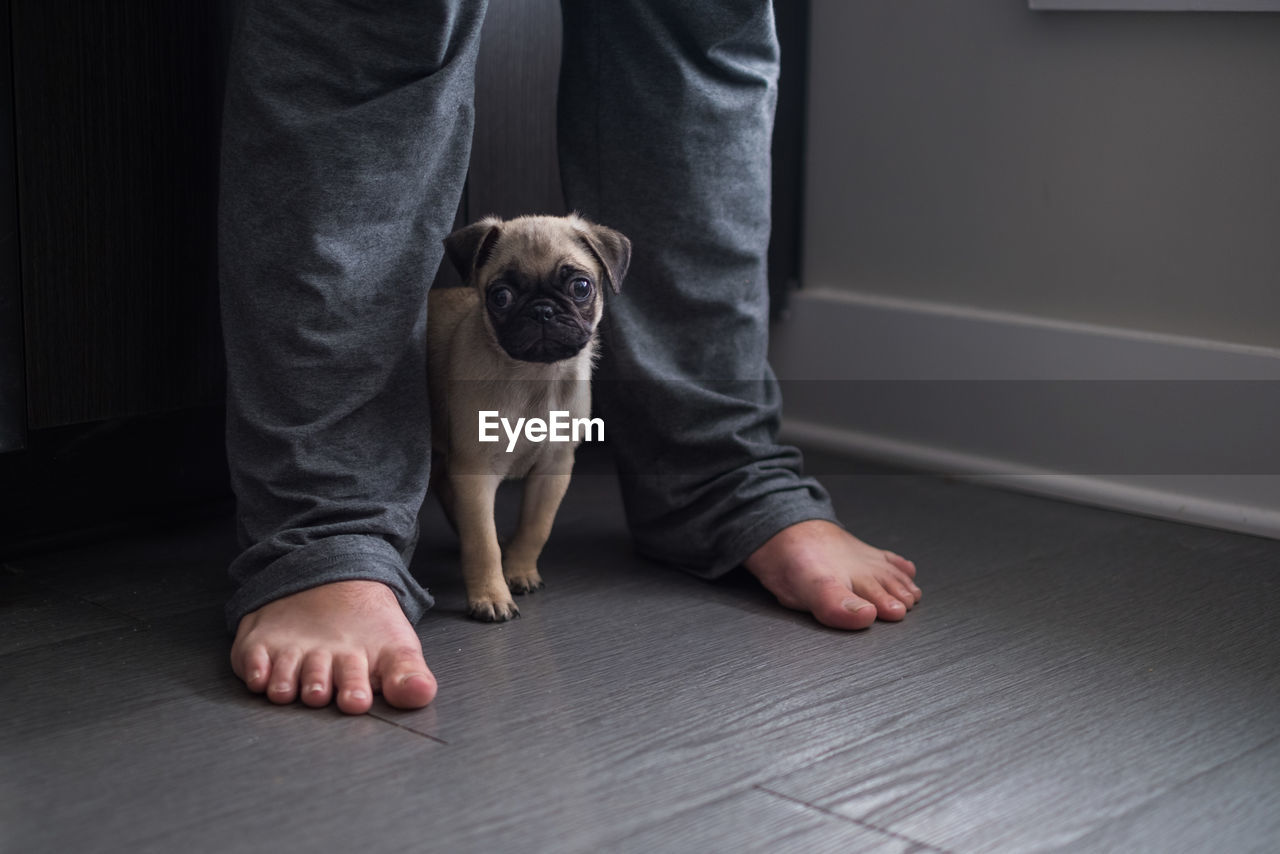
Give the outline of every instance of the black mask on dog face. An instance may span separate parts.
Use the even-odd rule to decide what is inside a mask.
[[[512,358],[526,362],[551,363],[574,357],[589,342],[593,330],[598,287],[591,273],[572,263],[560,263],[554,270],[541,274],[517,267],[506,270],[491,279],[484,292],[485,308],[499,345]]]

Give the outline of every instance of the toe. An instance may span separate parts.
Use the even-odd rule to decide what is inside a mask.
[[[916,576],[916,566],[913,562],[895,553],[886,550],[883,554],[889,563],[912,579]]]
[[[263,693],[266,689],[271,669],[271,661],[264,646],[253,646],[242,653],[237,650],[233,650],[232,665],[234,671],[245,683],[248,689],[256,693]]]
[[[364,714],[372,707],[372,690],[370,684],[368,662],[362,655],[351,653],[335,656],[333,663],[333,674],[337,703],[340,710],[348,714]]]
[[[304,658],[300,669],[299,696],[303,703],[312,707],[321,707],[328,704],[332,695],[332,658],[327,652],[312,652]]]
[[[266,692],[269,699],[274,703],[285,704],[293,702],[297,695],[297,686],[302,656],[298,650],[283,650],[272,657]]]
[[[873,590],[861,591],[866,598],[875,605],[877,617],[881,620],[888,621],[898,621],[904,618],[908,609],[907,605],[884,588]]]
[[[871,625],[877,617],[877,608],[872,602],[851,593],[847,587],[835,580],[823,580],[814,584],[810,591],[807,606],[817,620],[823,624],[833,628],[852,630],[862,629]]]
[[[886,585],[888,592],[904,606],[908,611],[912,608],[916,602],[916,597],[906,584],[894,581]]]
[[[922,596],[922,589],[915,584],[913,578],[905,573],[900,573],[894,579],[894,593],[909,609],[915,604],[919,602]]]
[[[384,650],[378,664],[381,691],[388,704],[396,708],[407,709],[421,708],[430,703],[436,695],[437,685],[435,678],[427,667],[420,648],[405,646]]]

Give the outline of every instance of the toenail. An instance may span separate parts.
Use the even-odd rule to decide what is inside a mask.
[[[278,693],[288,692],[290,690],[290,686],[286,683],[278,683],[271,689]]]
[[[367,693],[359,689],[349,691],[348,695],[351,699],[358,700],[363,700],[367,698]]]
[[[261,670],[254,670],[250,673],[249,680],[252,681],[257,681],[261,679],[263,674]]]
[[[851,612],[856,613],[865,609],[873,607],[871,604],[850,598],[845,600],[842,604],[845,609]]]
[[[323,685],[320,683],[314,683],[308,686],[307,691],[314,694],[322,693],[324,689]]]

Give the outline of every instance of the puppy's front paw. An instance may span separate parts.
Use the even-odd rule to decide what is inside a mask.
[[[544,583],[534,563],[522,564],[506,563],[504,567],[504,576],[512,593],[521,594],[530,593],[543,587]]]
[[[519,609],[508,593],[504,596],[488,596],[469,599],[469,615],[475,619],[487,622],[504,622],[519,616]]]

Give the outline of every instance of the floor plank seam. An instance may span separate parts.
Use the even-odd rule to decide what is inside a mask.
[[[403,724],[397,722],[381,714],[372,711],[368,713],[370,717],[392,726],[442,745],[448,746],[449,742],[441,738]]]
[[[96,601],[72,589],[67,589],[55,584],[48,583],[19,568],[13,568],[6,564],[6,569],[25,582],[49,594],[96,609],[112,616],[123,619],[135,624],[136,630],[149,630],[151,626],[150,622],[144,617]]]
[[[761,792],[790,802],[818,812],[830,817],[913,845],[917,851],[932,852],[936,854],[956,854],[953,852],[867,822],[847,816],[811,803],[776,791],[759,784],[752,787]]]
[[[705,811],[732,801],[753,790],[754,786],[733,787],[713,792],[709,790],[705,795],[688,799],[681,807],[654,821],[653,819],[642,821],[638,827],[632,827],[604,840],[597,850],[604,851],[625,850],[624,842],[651,831],[658,827],[678,822],[684,817],[701,814]]]
[[[66,594],[61,591],[46,587],[46,589],[68,600],[93,607],[124,621],[124,625],[117,625],[24,646],[11,650],[0,652],[0,658],[12,655],[28,655],[32,652],[60,646],[65,644],[82,642],[86,640],[99,637],[116,636],[123,632],[142,633],[154,631],[151,622],[140,617],[103,606],[78,596]]]
[[[135,631],[150,631],[153,627],[152,621],[144,617],[94,601],[78,594],[61,591],[55,591],[74,601],[87,605],[118,618],[125,620],[133,624]]]

